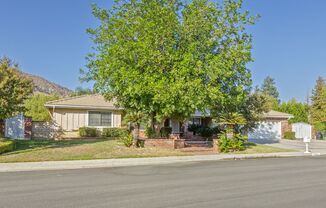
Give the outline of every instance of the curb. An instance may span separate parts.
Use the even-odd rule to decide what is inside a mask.
[[[315,156],[326,155],[319,153],[309,153],[309,154],[298,152],[289,152],[285,153],[278,153],[256,154],[235,154],[229,155],[225,154],[219,155],[208,155],[186,156],[157,157],[147,158],[135,158],[113,159],[85,160],[57,161],[35,162],[6,163],[0,163],[0,172],[9,172],[30,171],[53,170],[67,170],[89,168],[102,168],[125,167],[130,166],[153,165],[170,164],[174,163],[191,162],[213,161],[228,160],[254,159],[263,158],[271,158],[294,157],[302,157]]]

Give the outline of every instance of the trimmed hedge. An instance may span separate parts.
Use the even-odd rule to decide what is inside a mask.
[[[83,127],[79,128],[79,135],[82,137],[95,137],[99,134],[97,134],[97,129],[95,128],[86,127]]]
[[[294,140],[295,138],[295,132],[290,131],[286,131],[285,133],[284,131],[284,139]]]
[[[16,144],[17,143],[13,140],[1,140],[0,138],[0,154],[7,152],[9,152],[15,150]]]
[[[102,136],[105,137],[126,137],[129,133],[128,129],[124,128],[104,128],[102,132]]]

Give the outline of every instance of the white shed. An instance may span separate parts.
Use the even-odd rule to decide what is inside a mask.
[[[302,122],[299,122],[297,123],[293,123],[292,126],[292,131],[295,132],[295,137],[298,139],[302,139],[306,137],[308,138],[312,138],[312,125]]]

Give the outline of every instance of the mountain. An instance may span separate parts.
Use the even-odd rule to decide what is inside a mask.
[[[23,76],[33,81],[34,89],[34,93],[42,93],[50,95],[57,95],[61,97],[63,97],[67,96],[73,92],[73,91],[65,87],[61,86],[57,84],[47,80],[39,76],[33,75],[23,72],[21,72]]]

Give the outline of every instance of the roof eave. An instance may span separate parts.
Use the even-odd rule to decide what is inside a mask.
[[[66,109],[64,108],[69,109],[84,109],[88,110],[86,109],[95,110],[97,109],[102,110],[123,110],[123,108],[112,107],[98,106],[93,106],[77,105],[61,105],[55,104],[57,105],[53,104],[46,104],[45,107],[48,108],[57,108]]]

